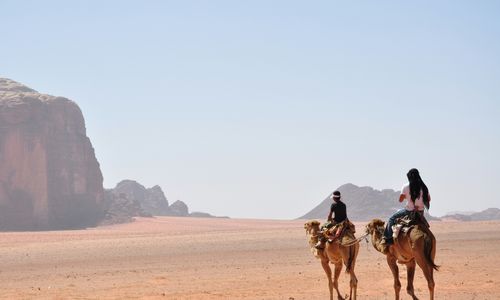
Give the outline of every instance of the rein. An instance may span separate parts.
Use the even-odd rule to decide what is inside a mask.
[[[362,240],[365,239],[367,243],[368,242],[367,235],[368,237],[369,233],[365,233],[365,234],[358,238],[354,240],[347,243],[342,243],[339,241],[337,241],[337,243],[343,246],[351,246],[358,243]]]
[[[345,243],[340,242],[340,240],[336,240],[335,242],[340,245],[348,247],[356,244],[363,240],[364,239],[368,244],[368,240],[367,238],[369,235],[369,233],[365,233],[365,234],[349,242]],[[317,230],[315,234],[310,233],[312,234],[309,235],[313,238],[318,238],[324,235],[318,231]]]

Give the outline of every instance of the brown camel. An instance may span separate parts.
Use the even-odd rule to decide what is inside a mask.
[[[394,278],[395,299],[399,300],[401,285],[399,278],[399,271],[397,263],[406,265],[407,271],[407,292],[414,300],[418,299],[415,294],[413,284],[416,263],[421,268],[427,281],[430,294],[430,299],[434,300],[434,286],[433,271],[439,268],[434,262],[436,247],[436,239],[432,233],[425,224],[412,225],[412,227],[407,234],[401,234],[395,239],[394,244],[389,246],[388,250],[385,255]],[[383,253],[384,248],[379,244],[382,240],[385,224],[381,219],[374,219],[366,225],[366,230],[367,234],[371,235],[372,244],[376,250]]]
[[[338,288],[338,279],[342,269],[342,264],[345,264],[347,273],[350,274],[350,294],[349,299],[356,299],[357,279],[354,270],[356,258],[359,250],[359,242],[349,246],[344,246],[339,242],[335,241],[331,243],[326,243],[325,248],[321,250],[316,249],[315,246],[318,241],[318,235],[320,231],[320,222],[316,221],[309,221],[304,224],[309,244],[314,255],[321,260],[322,266],[327,276],[328,280],[330,296],[330,300],[333,300],[333,288],[335,288],[337,295],[337,299],[344,299],[341,295]],[[341,242],[345,243],[349,243],[349,241],[355,241],[354,233],[347,231]],[[332,279],[332,271],[329,264],[330,262],[335,265],[333,282]]]

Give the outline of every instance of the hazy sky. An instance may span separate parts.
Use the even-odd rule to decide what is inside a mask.
[[[70,98],[79,104],[85,116],[87,129],[103,171],[105,187],[113,187],[122,179],[134,179],[148,187],[159,183],[171,203],[178,199],[185,201],[191,210],[247,218],[295,218],[309,211],[334,189],[343,183],[398,189],[405,183],[408,168],[418,167],[432,194],[431,214],[438,215],[457,210],[479,210],[500,205],[496,184],[500,183],[500,1],[313,1],[0,1],[0,75],[23,83],[41,92]]]

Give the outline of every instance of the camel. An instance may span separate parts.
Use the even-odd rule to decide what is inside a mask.
[[[397,263],[406,265],[407,271],[407,292],[414,300],[418,299],[415,294],[413,285],[416,263],[421,268],[427,281],[431,300],[434,300],[434,289],[435,285],[433,277],[433,271],[438,270],[439,266],[435,265],[434,261],[436,249],[436,239],[426,225],[421,223],[421,224],[412,225],[413,228],[405,235],[401,234],[395,239],[394,244],[389,246],[388,250],[385,255],[394,278],[395,299],[399,300],[401,285],[399,278],[399,271]],[[366,233],[370,235],[373,246],[378,251],[384,254],[382,245],[380,245],[383,235],[385,224],[381,219],[374,219],[366,225]]]
[[[346,271],[350,276],[350,294],[349,299],[356,299],[357,285],[357,279],[354,270],[356,260],[359,250],[359,243],[357,242],[349,246],[345,246],[336,241],[330,243],[326,243],[325,248],[321,250],[316,249],[315,246],[318,241],[318,235],[320,231],[320,222],[316,221],[307,221],[304,225],[311,250],[315,257],[320,259],[323,268],[327,276],[328,280],[330,296],[330,300],[333,300],[333,288],[335,288],[337,295],[337,299],[344,299],[341,295],[338,288],[338,279],[344,263],[346,267]],[[354,241],[355,239],[354,234],[347,230],[345,237],[342,241]],[[335,265],[333,282],[332,279],[332,271],[329,264],[330,262]]]

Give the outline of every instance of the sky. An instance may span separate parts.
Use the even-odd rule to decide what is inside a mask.
[[[500,197],[496,190],[500,176],[500,2],[496,1],[83,1],[50,1],[0,0],[0,75],[20,82],[40,92],[72,99],[80,106],[86,121],[86,127],[104,176],[104,187],[110,188],[123,179],[134,179],[147,187],[161,185],[170,203],[179,200],[186,202],[191,210],[238,218],[292,219],[303,215],[318,204],[337,187],[346,183],[399,190],[406,181],[406,172],[413,167],[418,168],[432,195],[431,215],[439,216],[451,211],[478,211],[491,207],[500,207]]]

